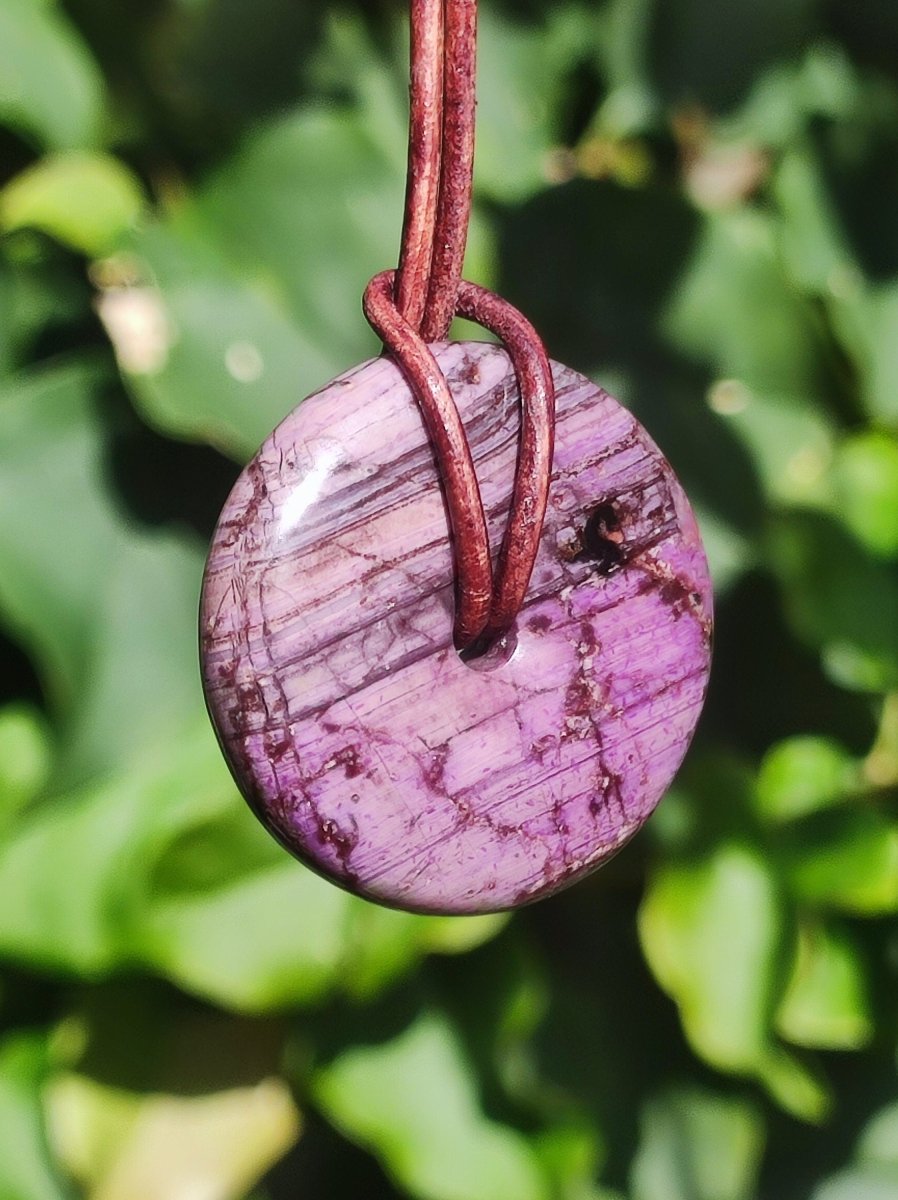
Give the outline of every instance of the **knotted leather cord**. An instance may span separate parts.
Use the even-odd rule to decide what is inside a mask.
[[[554,445],[554,383],[545,350],[535,329],[512,305],[494,293],[461,280],[471,205],[475,125],[476,0],[411,0],[411,70],[409,159],[404,228],[398,270],[379,273],[369,284],[363,301],[366,317],[407,378],[422,409],[445,490],[452,534],[456,577],[455,644],[459,650],[487,645],[509,629],[524,600],[537,554],[547,504]],[[474,321],[496,335],[506,347],[516,374],[522,400],[521,436],[509,517],[493,580],[488,533],[479,486],[466,434],[447,382],[428,344],[445,338],[455,314]]]

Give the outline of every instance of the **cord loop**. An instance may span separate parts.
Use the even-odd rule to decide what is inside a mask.
[[[555,399],[552,372],[541,340],[532,325],[510,303],[486,289],[461,280],[471,207],[474,152],[477,0],[410,0],[411,34],[410,136],[405,214],[398,270],[379,273],[367,286],[363,304],[366,317],[406,377],[422,409],[447,497],[456,573],[455,643],[459,650],[488,645],[510,628],[524,601],[538,551],[548,497],[554,445]],[[521,438],[508,520],[494,574],[483,505],[469,444],[448,384],[427,344],[445,339],[455,315],[471,320],[496,335],[507,349],[518,380],[522,407]]]

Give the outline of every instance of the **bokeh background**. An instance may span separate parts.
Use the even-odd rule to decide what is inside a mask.
[[[369,275],[396,262],[405,160],[406,38],[401,0],[0,0],[0,1197],[4,1200],[341,1200],[896,1200],[898,1180],[898,5],[886,0],[483,0],[477,204],[467,275],[497,287],[537,322],[553,355],[599,380],[635,410],[682,475],[702,521],[719,596],[717,656],[707,712],[684,770],[648,828],[609,866],[570,892],[512,916],[465,920],[412,917],[360,903],[291,862],[262,832],[233,790],[206,722],[197,678],[195,612],[206,540],[240,463],[301,396],[376,350],[358,301]]]

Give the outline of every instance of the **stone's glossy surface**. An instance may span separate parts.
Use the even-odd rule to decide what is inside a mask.
[[[532,901],[573,881],[617,851],[646,820],[680,765],[700,712],[709,670],[711,597],[706,564],[693,515],[666,461],[634,419],[596,386],[564,367],[554,367],[558,391],[557,449],[548,515],[528,600],[509,645],[475,671],[452,648],[453,572],[442,493],[418,408],[394,364],[381,358],[351,371],[306,401],[281,424],[242,474],[226,504],[210,552],[200,612],[204,682],[210,712],[237,782],[260,818],[290,851],[334,881],[375,900],[417,910],[470,914]],[[495,548],[500,544],[514,471],[519,418],[516,384],[505,351],[484,343],[461,343],[437,351],[468,429]]]

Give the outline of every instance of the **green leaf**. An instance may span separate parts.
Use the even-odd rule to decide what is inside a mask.
[[[354,899],[292,860],[258,827],[247,810],[239,815],[246,827],[242,841],[249,847],[263,837],[271,843],[269,864],[242,869],[224,885],[175,896],[158,895],[150,885],[147,890],[147,909],[136,931],[137,948],[148,963],[189,990],[240,1011],[267,1012],[320,999],[338,985],[346,963],[346,936]],[[409,960],[405,946],[402,966]]]
[[[863,765],[864,778],[875,788],[888,788],[898,786],[898,692],[885,697],[880,714],[879,728],[873,745]]]
[[[241,458],[253,451],[265,434],[307,394],[350,367],[376,353],[377,345],[358,309],[368,278],[395,261],[399,238],[403,191],[401,172],[387,160],[359,114],[304,109],[276,122],[246,143],[176,220],[148,230],[135,244],[161,289],[161,302],[173,332],[169,343],[148,370],[131,372],[131,382],[142,408],[158,426],[184,436],[207,438]]]
[[[13,178],[0,193],[0,228],[11,230],[29,227],[39,229],[76,250],[93,257],[109,252],[134,224],[143,206],[142,190],[136,178],[119,160],[107,155],[70,152],[47,157]]]
[[[63,149],[96,144],[102,119],[103,84],[95,63],[72,25],[63,15],[52,0],[3,0],[0,10],[0,121],[36,138],[50,148]]]
[[[834,479],[839,515],[860,543],[873,553],[885,557],[898,558],[898,439],[886,433],[873,431],[854,435],[845,441],[839,449],[834,468]]]
[[[89,675],[71,719],[61,767],[65,780],[80,780],[136,758],[148,748],[157,748],[204,711],[197,665],[196,614],[202,566],[200,546],[175,534],[134,535],[124,543],[112,568],[96,581]]]
[[[190,738],[167,741],[163,755],[156,746],[122,776],[101,784],[92,784],[37,807],[16,825],[13,837],[0,847],[0,952],[19,960],[89,975],[103,974],[118,964],[138,961],[140,924],[146,919],[146,882],[156,860],[180,828],[219,811],[223,804],[235,802],[225,767],[220,762],[211,732],[204,727]],[[77,863],[77,881],[71,875]]]
[[[597,1186],[594,1182],[599,1171],[599,1153],[597,1145],[597,1132],[590,1122],[586,1121],[582,1124],[559,1123],[538,1135],[534,1140],[534,1146],[544,1169],[556,1188],[555,1194],[574,1197],[578,1200],[622,1200],[619,1196]]]
[[[664,332],[679,351],[707,365],[717,378],[708,394],[708,403],[746,447],[771,500],[805,503],[826,496],[825,475],[833,454],[833,436],[818,399],[821,352],[813,314],[787,280],[777,251],[775,222],[757,209],[737,209],[709,216],[691,262],[663,320]]]
[[[171,435],[211,443],[241,461],[251,456],[268,433],[309,392],[352,364],[348,359],[338,362],[323,339],[306,332],[291,314],[279,280],[266,272],[241,270],[230,263],[212,239],[215,232],[205,231],[186,215],[181,220],[150,226],[136,239],[136,250],[156,284],[107,288],[100,302],[100,312],[137,405],[150,424]],[[365,348],[368,356],[376,349],[372,343]],[[360,334],[365,320],[358,318]]]
[[[460,953],[491,939],[506,923],[505,915],[449,920],[387,910],[356,899],[299,865],[281,850],[229,788],[224,788],[218,813],[209,810],[186,817],[146,881],[146,898],[132,942],[147,962],[192,991],[245,1011],[264,1012],[317,1000],[338,988],[359,1000],[370,1000],[429,953]],[[224,769],[217,757],[209,769],[224,779]]]
[[[742,97],[752,81],[778,60],[790,60],[813,31],[813,0],[761,0],[750,6],[733,10],[720,6],[712,0],[684,0],[674,8],[663,5],[656,6],[652,22],[654,73],[667,98],[679,104],[691,103],[717,110],[727,110]]]
[[[133,1094],[75,1074],[56,1080],[49,1098],[54,1135],[64,1162],[90,1197],[139,1196],[147,1200],[162,1200],[194,1194],[218,1198],[241,1196],[284,1156],[297,1139],[300,1122],[288,1087],[282,1080],[270,1078],[251,1085],[206,1095]]]
[[[671,792],[657,812],[659,842],[665,848],[667,858],[674,860],[714,855],[722,843],[739,843],[753,837],[756,827],[753,811],[755,784],[754,774],[747,762],[734,754],[709,748],[703,752],[697,751],[684,766]],[[665,815],[669,800],[673,800],[672,812]],[[655,817],[649,828],[655,831]]]
[[[338,980],[345,954],[345,925],[353,900],[291,860],[261,828],[235,792],[209,726],[203,723],[188,735],[167,742],[164,756],[155,748],[125,774],[100,785],[90,785],[38,808],[0,853],[0,951],[21,961],[97,977],[121,966],[142,963],[172,977],[188,989],[237,1008],[259,1011],[316,998]],[[71,870],[77,863],[77,886],[72,885]]]
[[[320,43],[310,61],[310,75],[320,95],[327,98],[324,107],[331,107],[335,97],[342,103],[348,100],[364,125],[366,134],[381,156],[400,174],[405,172],[408,131],[408,25],[401,14],[388,18],[376,33],[357,11],[331,9],[322,23]]]
[[[846,932],[818,923],[806,922],[799,926],[797,951],[792,973],[776,1017],[777,1029],[786,1040],[801,1046],[841,1050],[859,1049],[869,1041],[873,1033],[869,991],[864,964],[853,942]]]
[[[814,1191],[812,1200],[898,1200],[898,1105],[892,1104],[881,1110],[867,1124],[858,1143],[856,1157],[857,1166],[836,1175],[823,1183]]]
[[[93,408],[94,394],[105,376],[93,362],[67,364],[22,376],[0,387],[0,593],[0,611],[45,669],[51,697],[61,706],[73,704],[85,679],[85,661],[95,625],[96,586],[124,546],[124,532],[103,489],[100,434]],[[28,511],[31,519],[27,525],[13,517],[16,511]]]
[[[736,380],[756,396],[799,398],[812,395],[819,368],[818,351],[811,313],[786,281],[777,250],[775,223],[759,209],[739,209],[708,216],[691,262],[667,312],[663,325],[672,342],[682,351],[712,365],[720,378]]]
[[[500,18],[494,10],[485,8],[479,20],[478,111],[478,130],[475,178],[478,191],[499,201],[512,202],[524,199],[545,184],[556,108],[560,66],[550,31]]]
[[[47,1143],[42,1110],[42,1088],[49,1071],[44,1038],[32,1033],[7,1036],[0,1044],[0,1195],[11,1200],[64,1200],[71,1194],[59,1176]]]
[[[859,1161],[874,1166],[898,1168],[898,1103],[893,1103],[876,1114],[865,1127],[858,1146],[857,1155]]]
[[[835,521],[820,514],[795,510],[774,521],[767,543],[767,560],[783,585],[785,609],[797,636],[819,649],[827,672],[841,685],[865,691],[886,691],[898,682],[898,579],[887,567],[869,556]]]
[[[106,370],[88,362],[66,364],[25,375],[0,386],[0,615],[36,659],[65,732],[60,778],[81,779],[121,762],[174,731],[202,707],[196,664],[195,614],[202,562],[200,546],[174,534],[142,533],[129,527],[110,491],[106,475],[104,437],[95,394],[106,378]],[[23,511],[30,515],[27,524],[16,518]]]
[[[868,388],[869,402],[872,412],[882,420],[894,425],[898,420],[898,286],[880,288],[871,298],[865,314],[868,322],[868,329],[870,356],[870,369],[868,377]]]
[[[752,1200],[764,1147],[765,1134],[763,1122],[756,1108],[741,1100],[726,1098],[695,1089],[674,1089],[650,1101],[642,1114],[640,1143],[631,1171],[631,1193],[634,1200]]]
[[[419,916],[400,912],[365,903],[352,905],[351,916],[345,929],[346,945],[341,977],[342,986],[356,999],[369,1000],[395,981],[419,957],[429,953],[446,954],[463,954],[489,941],[505,927],[509,919],[507,914],[493,914],[470,918]]]
[[[279,289],[296,320],[333,356],[348,366],[365,357],[374,340],[358,316],[360,298],[369,278],[396,260],[404,192],[403,175],[396,162],[387,159],[365,115],[354,110],[336,111],[305,109],[294,112],[256,133],[195,198],[198,219],[235,267],[251,275],[267,276]]]
[[[0,707],[0,838],[14,818],[34,799],[46,782],[51,769],[52,747],[49,730],[41,714],[32,707],[22,703]]]
[[[814,736],[793,737],[776,744],[767,752],[760,766],[757,784],[757,800],[759,812],[767,821],[780,822],[798,819],[816,811],[839,804],[856,789],[859,781],[858,764],[842,746],[830,739]]]
[[[862,276],[856,275],[845,281],[831,307],[834,324],[858,369],[860,391],[867,409],[874,420],[893,427],[898,420],[898,338],[898,285],[888,282],[875,286],[865,284]]]
[[[478,96],[475,192],[504,203],[524,199],[546,183],[548,161],[564,95],[564,76],[572,57],[588,53],[588,39],[596,23],[578,5],[556,5],[540,22],[485,6],[478,16]],[[323,44],[316,55],[315,76],[321,88],[353,95],[371,131],[388,159],[404,170],[407,135],[407,21],[391,23],[388,56],[363,24],[339,12],[328,19]]]
[[[756,77],[743,105],[717,123],[729,136],[743,138],[778,151],[796,150],[800,160],[807,156],[806,127],[816,119],[846,118],[858,101],[859,85],[858,75],[843,48],[834,42],[813,42],[805,48],[803,55],[778,64]],[[788,211],[793,185],[800,205],[809,196],[808,204],[825,206],[814,184],[806,178],[792,179],[781,192],[775,175],[774,188],[788,217],[794,215]],[[815,226],[807,243],[812,246],[826,212],[810,216]],[[792,155],[785,155],[783,161],[793,162]]]
[[[339,988],[364,999],[386,987],[428,953],[454,953],[487,940],[504,925],[502,916],[461,922],[449,932],[445,921],[376,909],[319,878],[285,854],[236,794],[206,718],[199,712],[190,728],[130,761],[122,774],[56,797],[21,817],[0,846],[0,952],[20,961],[94,978],[137,963],[163,974],[190,991],[241,1011],[266,1012],[317,1000]],[[73,864],[77,864],[77,887],[72,884]]]
[[[359,307],[369,277],[395,264],[401,232],[405,143],[402,121],[385,116],[394,104],[378,69],[371,67],[372,48],[362,37],[358,75],[367,100],[365,106],[303,107],[258,129],[174,215],[145,227],[132,242],[144,287],[108,287],[99,308],[138,406],[153,425],[176,436],[208,441],[241,460],[249,456],[274,425],[316,388],[379,351]],[[492,250],[486,226],[475,219],[471,238],[474,275],[488,272]],[[334,18],[330,25],[348,44],[348,63],[358,59],[360,33],[353,23]]]
[[[644,952],[659,982],[677,1003],[687,1037],[699,1054],[721,1069],[752,1073],[765,1056],[769,1040],[770,1016],[785,931],[785,920],[776,883],[764,858],[746,846],[725,843],[703,862],[663,865],[654,875],[639,912],[639,931]]]
[[[186,1002],[169,991],[131,985],[98,989],[86,995],[83,1008],[65,1020],[53,1042],[59,1066],[47,1089],[47,1114],[53,1142],[65,1167],[90,1198],[123,1196],[160,1200],[200,1194],[222,1200],[243,1196],[295,1143],[300,1132],[300,1117],[287,1083],[277,1076],[282,1040],[274,1023],[240,1021]]]
[[[465,954],[479,947],[503,930],[510,920],[509,913],[494,913],[471,918],[447,917],[422,917],[419,922],[420,935],[423,945],[433,952],[443,954]]]
[[[898,1177],[884,1177],[874,1172],[859,1170],[853,1170],[841,1173],[826,1181],[813,1192],[812,1200],[898,1200]]]
[[[825,1089],[804,1066],[776,1043],[771,1028],[788,931],[779,885],[768,862],[748,844],[721,843],[703,860],[663,865],[653,876],[639,912],[640,941],[650,966],[662,987],[676,1001],[686,1037],[698,1054],[719,1069],[759,1079],[784,1108],[807,1120],[819,1120],[830,1103]]]
[[[783,841],[784,858],[791,887],[798,898],[808,903],[863,916],[896,911],[898,907],[898,825],[872,810],[853,810],[829,814],[813,826],[803,825]]]
[[[832,1115],[834,1100],[830,1086],[817,1067],[795,1056],[779,1046],[773,1046],[763,1061],[759,1074],[770,1094],[785,1111],[807,1122],[820,1124]]]
[[[42,259],[20,263],[9,262],[0,251],[0,381],[24,365],[27,355],[32,352],[35,343],[49,327],[62,328],[75,326],[83,320],[88,306],[83,283],[68,272],[68,264]]]
[[[792,504],[817,504],[829,499],[828,475],[834,452],[832,431],[816,400],[796,395],[752,392],[737,380],[726,379],[713,386],[709,394],[709,403],[726,421],[748,450],[771,501]]]
[[[783,215],[779,230],[785,260],[789,273],[798,286],[810,292],[827,296],[834,290],[838,292],[846,280],[857,274],[857,268],[852,259],[818,164],[810,146],[802,145],[789,150],[780,161],[773,181],[773,195]]]
[[[134,1095],[73,1074],[57,1080],[50,1094],[51,1115],[62,1158],[90,1196],[139,1196],[154,1200],[193,1194],[218,1197],[242,1196],[292,1147],[299,1130],[298,1116],[286,1083],[273,1077],[253,1085],[205,1095]]]
[[[483,1116],[462,1049],[449,1023],[435,1012],[421,1017],[396,1040],[379,1045],[349,1048],[315,1074],[312,1083],[313,1096],[327,1117],[348,1136],[375,1153],[399,1184],[421,1200],[494,1200],[499,1196],[533,1200],[549,1195],[534,1154],[521,1134]]]

